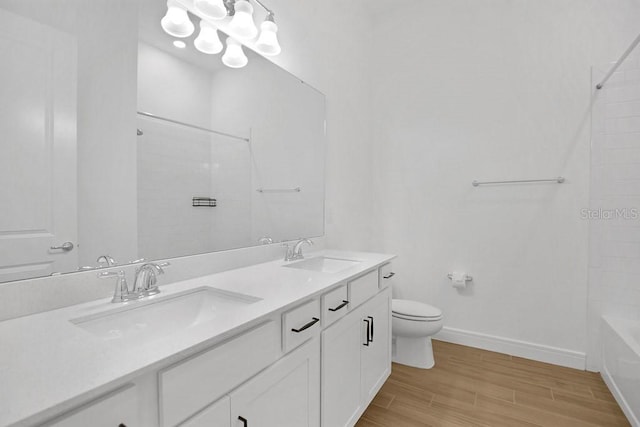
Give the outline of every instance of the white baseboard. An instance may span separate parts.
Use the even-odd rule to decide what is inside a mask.
[[[444,327],[440,332],[433,337],[435,339],[457,344],[498,352],[556,365],[578,369],[585,370],[586,366],[586,355],[585,353],[523,341],[457,329],[448,327]]]
[[[603,366],[601,373],[602,378],[623,411],[630,423],[634,427],[640,427],[640,422],[636,416],[621,392],[618,387],[613,378],[605,366]]]

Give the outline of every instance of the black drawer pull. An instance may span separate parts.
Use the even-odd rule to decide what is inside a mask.
[[[334,312],[338,311],[343,308],[349,304],[349,301],[347,300],[342,300],[342,303],[336,307],[334,308],[329,308],[329,311]]]
[[[370,327],[371,331],[370,338],[370,342],[373,342],[374,338],[374,318],[370,316],[368,316],[368,319],[370,319],[371,323]]]
[[[293,328],[290,330],[296,333],[299,333],[311,327],[318,322],[321,319],[313,317],[313,320],[298,329]]]
[[[244,427],[248,427],[248,421],[244,418],[242,416],[238,416],[238,420],[242,422]]]
[[[371,343],[370,334],[370,321],[367,319],[363,319],[363,321],[367,324],[366,335],[366,343],[363,343],[364,346],[369,346],[370,341]]]
[[[395,272],[391,272],[387,275],[382,277],[385,279],[389,279],[392,278],[395,274]]]

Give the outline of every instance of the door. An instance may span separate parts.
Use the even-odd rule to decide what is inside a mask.
[[[354,425],[361,408],[360,381],[361,348],[365,344],[363,332],[364,323],[358,311],[349,314],[322,332],[322,427],[340,427]]]
[[[231,403],[231,418],[233,427],[318,427],[320,423],[320,347],[318,339],[313,339],[252,379],[230,395]]]
[[[0,56],[3,62],[0,71],[0,282],[75,270],[77,266],[76,250],[67,244],[66,249],[49,249],[61,246],[65,242],[75,243],[77,235],[76,167],[76,40],[70,35],[0,8]],[[52,3],[48,6],[42,1],[42,7],[57,7]]]
[[[369,331],[369,345],[361,348],[361,387],[362,393],[361,398],[366,402],[370,402],[391,373],[391,354],[390,289],[388,288],[379,294],[363,306],[363,319],[368,321]]]

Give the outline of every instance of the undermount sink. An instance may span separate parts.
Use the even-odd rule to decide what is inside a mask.
[[[285,265],[284,267],[301,269],[326,273],[337,273],[360,264],[362,261],[320,256],[317,257],[306,259]]]
[[[260,298],[220,290],[208,287],[203,287],[179,294],[152,300],[135,302],[130,306],[123,307],[103,313],[83,317],[70,320],[73,324],[104,340],[127,340],[133,338],[137,341],[147,342],[162,338],[172,333],[190,328],[223,316],[238,308],[260,301]]]

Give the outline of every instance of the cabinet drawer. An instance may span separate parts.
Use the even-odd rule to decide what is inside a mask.
[[[231,427],[230,412],[230,398],[226,396],[208,407],[196,416],[184,423],[179,426],[181,427]]]
[[[318,335],[321,328],[320,321],[320,300],[313,300],[303,305],[293,309],[283,314],[283,348],[285,353],[293,349],[309,339]]]
[[[132,427],[139,425],[137,415],[138,411],[137,402],[137,393],[135,385],[129,385],[124,388],[109,394],[93,402],[79,408],[49,423],[44,425],[48,427],[84,427],[88,426],[105,427],[110,427],[122,425]]]
[[[179,364],[159,372],[159,389],[161,422],[164,427],[174,426],[200,410],[278,359],[280,355],[280,336],[276,322],[271,321]]]
[[[323,324],[325,328],[336,320],[344,316],[348,312],[349,308],[348,294],[347,285],[344,285],[322,296],[322,302]]]
[[[358,306],[377,293],[379,289],[378,280],[378,270],[374,270],[348,283],[349,289],[349,297],[350,305],[352,309]]]
[[[379,285],[380,289],[384,288],[389,287],[393,284],[393,278],[395,274],[393,271],[393,263],[388,263],[380,267],[379,272],[380,272],[379,277]]]

